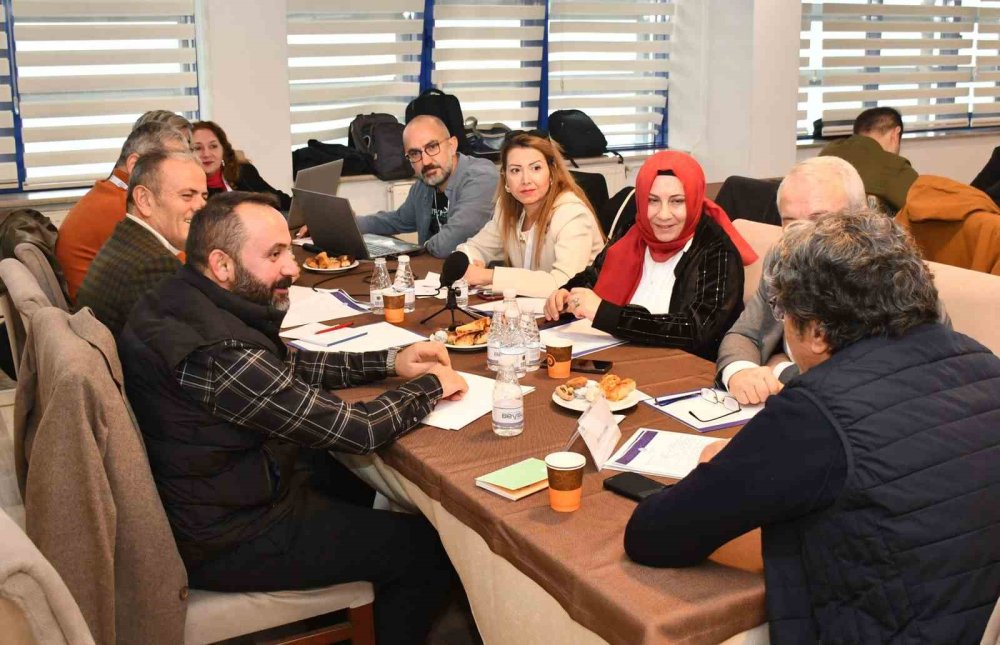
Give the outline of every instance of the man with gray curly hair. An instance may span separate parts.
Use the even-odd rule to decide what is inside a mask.
[[[729,444],[677,485],[643,501],[635,511],[625,532],[625,549],[633,560],[653,566],[680,567],[698,564],[722,544],[758,526],[762,531],[769,630],[772,642],[979,642],[1000,589],[1000,472],[995,466],[1000,453],[1000,360],[983,345],[938,323],[938,296],[929,271],[906,232],[879,213],[839,214],[790,226],[776,248],[769,283],[773,316],[781,321],[789,350],[802,374],[769,401]]]
[[[783,351],[783,337],[781,327],[770,314],[767,303],[771,295],[764,280],[746,306],[742,314],[722,340],[717,359],[718,381],[735,396],[741,404],[758,404],[780,391],[784,383],[797,374],[798,370]],[[862,179],[852,165],[840,158],[831,156],[811,158],[795,165],[780,184],[777,195],[777,203],[783,226],[802,220],[811,221],[828,214],[843,211],[857,212],[865,208],[866,196]],[[768,268],[772,255],[765,256],[763,266]]]

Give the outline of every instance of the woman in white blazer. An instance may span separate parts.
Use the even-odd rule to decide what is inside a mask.
[[[532,133],[521,133],[509,138],[501,153],[501,175],[494,215],[482,230],[456,249],[469,255],[470,265],[465,277],[470,286],[491,284],[494,292],[514,288],[520,296],[545,297],[591,263],[604,246],[605,239],[596,216],[585,195],[568,172],[557,143]],[[498,261],[507,265],[487,268],[489,264]]]

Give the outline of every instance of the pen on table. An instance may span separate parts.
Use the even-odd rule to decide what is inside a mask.
[[[700,390],[695,392],[688,392],[664,396],[655,399],[654,402],[656,406],[661,406],[681,400],[700,396]]]
[[[347,322],[349,323],[344,323],[329,327],[316,332],[316,336],[317,335],[349,327],[353,325],[353,322]]]
[[[326,346],[329,347],[346,342],[352,340],[365,336],[369,333],[367,332],[362,332],[355,335],[337,341]]]

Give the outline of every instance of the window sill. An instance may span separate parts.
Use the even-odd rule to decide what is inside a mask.
[[[984,127],[982,128],[966,128],[949,130],[929,131],[906,133],[902,136],[904,141],[968,138],[990,135],[1000,135],[1000,127]],[[833,137],[823,139],[807,138],[796,140],[797,149],[822,148],[830,142],[843,137]]]

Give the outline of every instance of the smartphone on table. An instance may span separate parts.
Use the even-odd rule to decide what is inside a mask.
[[[640,474],[632,472],[624,472],[605,479],[603,483],[604,488],[622,496],[636,501],[640,501],[664,489],[672,487],[674,484],[663,484]]]
[[[570,371],[585,373],[604,374],[608,372],[613,368],[613,361],[607,361],[584,359],[572,359],[570,366]]]

